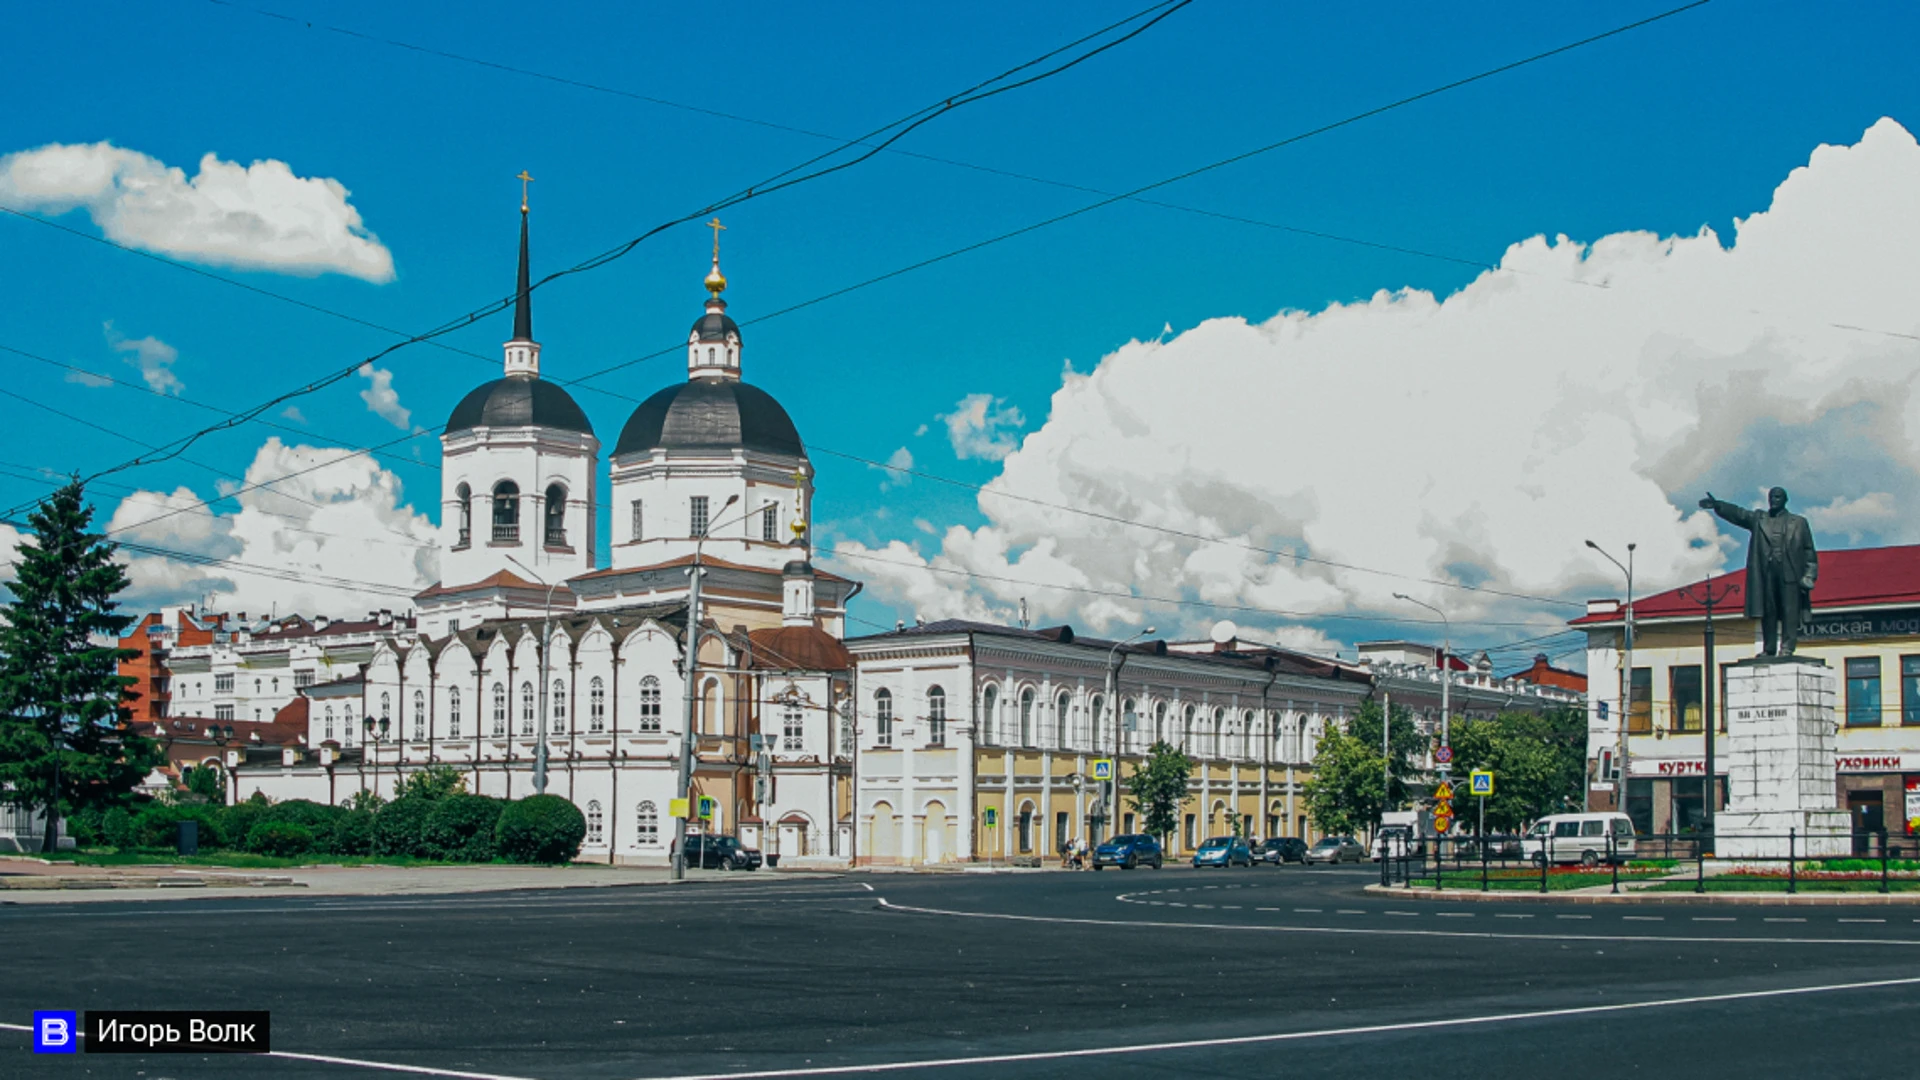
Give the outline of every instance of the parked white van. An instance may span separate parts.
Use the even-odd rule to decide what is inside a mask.
[[[1525,835],[1522,842],[1524,856],[1537,864],[1546,861],[1557,864],[1578,862],[1588,866],[1598,865],[1610,858],[1623,863],[1635,855],[1635,839],[1631,818],[1619,813],[1580,813],[1547,816],[1536,823]]]

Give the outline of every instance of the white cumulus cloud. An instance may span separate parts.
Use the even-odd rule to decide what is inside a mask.
[[[217,560],[213,565],[133,548],[123,549],[133,586],[126,601],[130,607],[203,600],[230,610],[294,612],[352,616],[377,608],[408,609],[411,594],[437,579],[435,532],[429,519],[404,502],[400,478],[368,457],[340,449],[285,444],[272,437],[260,447],[247,470],[237,509],[228,501],[213,511],[196,505],[206,497],[184,486],[170,493],[138,491],[122,500],[110,518],[111,539]]]
[[[1616,571],[1582,545],[1590,538],[1616,552],[1636,541],[1641,589],[1669,587],[1738,562],[1746,541],[1694,505],[1703,489],[1749,493],[1782,483],[1825,533],[1823,545],[1920,541],[1920,400],[1913,392],[1920,364],[1920,147],[1901,124],[1882,119],[1853,146],[1821,146],[1780,184],[1768,209],[1736,222],[1736,237],[1621,232],[1586,243],[1537,237],[1514,244],[1495,269],[1445,299],[1410,289],[1314,311],[1213,319],[1169,339],[1129,342],[1086,373],[1065,372],[1045,421],[1015,446],[1005,406],[972,394],[946,419],[958,454],[1005,458],[979,500],[984,526],[949,529],[931,556],[898,543],[857,552],[903,565],[853,561],[881,601],[928,613],[1004,612],[1026,594],[1038,621],[1069,619],[1097,630],[1153,616],[1158,606],[937,574],[935,568],[1217,604],[1215,611],[1158,612],[1155,621],[1197,632],[1219,616],[1268,625],[1284,610],[1337,637],[1354,632],[1325,616],[1359,612],[1425,615],[1391,596],[1399,590],[1444,607],[1456,622],[1520,619],[1553,631],[1572,610],[1419,583],[1422,577],[1565,600],[1620,592]],[[995,496],[1006,493],[1226,541],[1216,544]],[[1392,578],[1298,559],[1297,555],[1393,572]]]
[[[172,369],[178,358],[177,349],[156,337],[149,336],[138,339],[128,339],[119,333],[109,320],[103,327],[108,344],[117,352],[128,354],[126,358],[129,364],[139,370],[148,387],[158,393],[177,395],[184,389],[184,385]]]
[[[1003,460],[1015,451],[1019,443],[1018,432],[1026,422],[1021,410],[989,394],[977,393],[965,396],[956,405],[953,411],[936,417],[946,424],[951,445],[956,457],[963,459],[975,458],[993,461]]]
[[[375,368],[371,363],[363,363],[359,369],[359,374],[369,382],[368,387],[360,392],[360,396],[371,412],[402,430],[408,429],[411,411],[400,404],[398,393],[393,387],[393,375],[390,369]]]
[[[913,469],[915,463],[913,455],[907,447],[900,447],[889,456],[884,465],[870,465],[868,469],[883,472],[879,485],[880,490],[884,492],[892,488],[910,485],[913,478],[910,472],[904,471]]]
[[[90,144],[54,144],[0,156],[0,202],[16,209],[61,213],[84,208],[109,239],[133,247],[201,262],[298,274],[341,273],[376,283],[394,278],[392,254],[364,225],[359,211],[348,202],[349,190],[335,179],[297,176],[286,162],[269,159],[243,165],[205,154],[194,177],[140,152],[102,142]]]

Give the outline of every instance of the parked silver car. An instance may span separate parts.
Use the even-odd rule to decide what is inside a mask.
[[[1368,851],[1351,836],[1331,836],[1320,839],[1306,852],[1304,862],[1309,865],[1317,863],[1363,862],[1368,859]]]

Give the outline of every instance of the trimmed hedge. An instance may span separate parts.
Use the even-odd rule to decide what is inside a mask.
[[[416,857],[424,857],[426,821],[434,806],[432,801],[419,798],[402,798],[381,806],[373,816],[372,853],[378,855]]]
[[[306,854],[315,848],[315,837],[313,832],[304,826],[287,821],[263,820],[253,826],[245,840],[245,850],[256,854],[276,856],[294,856]]]
[[[570,801],[555,795],[536,795],[504,805],[495,828],[499,854],[514,862],[557,864],[570,862],[577,856],[586,833],[586,822],[580,810]]]
[[[501,800],[478,795],[454,794],[433,801],[423,829],[423,852],[428,857],[447,861],[478,862],[492,861],[498,853],[495,831],[505,803]]]
[[[104,814],[102,820],[102,833],[107,843],[115,848],[128,849],[138,846],[138,837],[134,827],[134,816],[124,807],[114,807]]]
[[[364,809],[346,809],[337,819],[328,838],[328,849],[331,854],[351,856],[368,855],[372,853],[376,816],[373,811]]]
[[[134,815],[132,833],[136,847],[171,849],[175,847],[177,838],[177,822],[191,820],[198,822],[198,847],[212,849],[226,846],[228,835],[217,809],[204,805],[173,805],[162,803],[151,803]]]

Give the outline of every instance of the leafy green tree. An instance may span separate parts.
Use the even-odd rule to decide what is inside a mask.
[[[162,759],[156,744],[135,732],[125,703],[132,698],[131,679],[118,675],[118,662],[135,655],[112,644],[134,620],[118,612],[116,597],[129,584],[123,568],[113,560],[115,547],[90,530],[93,510],[84,503],[82,486],[76,479],[54,492],[28,516],[33,538],[21,544],[10,588],[14,599],[0,610],[0,799],[16,805],[43,808],[47,818],[42,850],[54,850],[59,819],[79,808],[112,806],[122,801]]]
[[[1179,826],[1181,807],[1188,794],[1189,781],[1195,764],[1186,754],[1163,741],[1156,741],[1150,748],[1145,760],[1128,780],[1133,808],[1140,818],[1142,831],[1159,839],[1163,845]]]
[[[1393,708],[1385,741],[1392,763],[1390,786],[1386,779],[1388,756],[1382,756],[1383,710],[1378,702],[1368,701],[1347,722],[1345,729],[1332,725],[1323,736],[1315,756],[1312,776],[1304,786],[1307,812],[1321,832],[1332,834],[1361,834],[1379,822],[1383,811],[1405,806],[1409,800],[1408,781],[1412,777],[1411,759],[1424,742],[1406,709]]]
[[[1486,821],[1489,831],[1516,831],[1538,817],[1579,806],[1584,780],[1586,739],[1585,718],[1578,710],[1555,710],[1543,713],[1506,712],[1489,719],[1455,719],[1451,731],[1455,774],[1462,776],[1474,769],[1488,769],[1495,774],[1495,794],[1486,801]],[[1463,786],[1455,797],[1456,812],[1469,828],[1477,826],[1478,800],[1464,794]]]
[[[431,801],[466,791],[466,780],[460,771],[450,766],[436,765],[412,773],[402,778],[396,788],[395,799],[419,798]]]
[[[210,802],[217,803],[225,803],[225,781],[219,770],[206,766],[198,766],[187,769],[184,778],[188,791]]]

